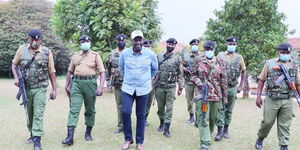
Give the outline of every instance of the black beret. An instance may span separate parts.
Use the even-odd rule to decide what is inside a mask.
[[[278,45],[277,50],[281,50],[290,51],[292,50],[292,45],[288,43],[282,43]]]
[[[28,31],[28,36],[32,37],[30,38],[39,39],[40,38],[42,34],[40,30],[36,29],[32,29]]]
[[[126,39],[126,35],[125,35],[122,33],[116,36],[117,41],[118,40],[122,40]]]
[[[214,49],[215,47],[215,42],[213,41],[206,41],[204,44],[204,48],[207,49]]]
[[[192,45],[190,44],[196,43],[194,44],[199,44],[200,41],[197,39],[192,39],[189,44]]]
[[[91,37],[88,35],[84,35],[86,34],[82,35],[79,37],[79,41],[84,40],[88,40],[92,41]]]
[[[150,40],[145,40],[144,39],[143,44],[152,44],[152,41]]]
[[[177,40],[174,38],[170,38],[165,42],[170,43],[177,44]]]
[[[236,37],[232,36],[228,38],[225,40],[228,42],[237,42],[238,40]]]

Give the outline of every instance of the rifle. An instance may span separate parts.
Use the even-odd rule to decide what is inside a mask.
[[[19,104],[24,106],[27,122],[29,122],[29,120],[27,112],[27,105],[28,101],[27,96],[25,82],[25,68],[20,66],[18,66],[17,65],[16,70],[18,76],[19,82],[19,90],[16,96],[16,99],[19,100],[20,100],[21,95],[22,97],[22,102],[23,103]]]
[[[200,98],[201,100],[201,113],[202,111],[201,117],[202,121],[201,122],[204,127],[207,126],[206,122],[205,122],[207,110],[208,110],[208,86],[209,85],[206,84],[202,85],[202,87],[200,91],[199,89],[199,93],[195,98],[194,96],[193,101],[196,103]]]
[[[283,74],[284,75],[282,75],[278,78],[279,79],[275,81],[275,85],[277,86],[281,86],[280,85],[283,80],[285,80],[287,84],[289,87],[289,88],[293,93],[293,94],[297,101],[299,105],[300,108],[300,106],[299,95],[296,88],[295,84],[294,84],[292,79],[286,69],[281,63],[279,66],[276,66],[272,68],[275,70],[281,70]]]

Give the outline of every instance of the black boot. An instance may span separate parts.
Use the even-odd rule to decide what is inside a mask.
[[[223,137],[225,138],[229,138],[228,129],[229,126],[227,125],[224,126]]]
[[[34,139],[33,138],[32,133],[30,133],[30,137],[29,138],[26,142],[28,144],[33,144],[34,143]]]
[[[37,136],[33,137],[34,139],[34,150],[42,150],[40,141],[41,139],[41,137]]]
[[[164,120],[160,120],[160,125],[158,129],[157,130],[158,132],[162,132],[164,128]]]
[[[194,113],[191,113],[189,114],[190,118],[185,122],[191,124],[192,123],[196,120],[194,118]]]
[[[197,115],[195,115],[195,120],[194,125],[197,129],[198,127],[198,119]]]
[[[86,129],[85,136],[85,140],[88,141],[92,141],[93,139],[91,135],[91,131],[93,127],[87,126]]]
[[[218,126],[218,130],[217,134],[215,138],[215,141],[221,141],[223,136],[222,131],[222,126]]]
[[[264,139],[259,137],[256,141],[255,146],[255,147],[257,150],[261,150],[263,146],[263,141]]]
[[[281,145],[280,150],[288,150],[288,146],[286,145]]]
[[[73,127],[68,127],[68,132],[67,136],[62,142],[62,144],[73,145],[74,143],[73,139],[74,133],[75,128]]]
[[[164,136],[170,138],[168,137],[172,137],[171,136],[169,129],[170,127],[170,123],[165,123],[164,126],[164,130],[163,134]]]

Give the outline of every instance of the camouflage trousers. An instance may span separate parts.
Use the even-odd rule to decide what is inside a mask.
[[[117,109],[117,116],[118,122],[117,126],[119,127],[123,127],[123,124],[121,110],[122,106],[121,95],[121,86],[114,86],[114,92],[115,98]]]
[[[146,118],[149,114],[150,110],[154,97],[154,91],[152,90],[149,95],[148,102],[147,100],[146,113]]]
[[[268,135],[276,119],[277,119],[277,136],[279,141],[279,145],[289,145],[290,127],[292,121],[293,115],[293,102],[292,98],[290,99],[274,100],[267,96],[266,96],[264,100],[263,117],[260,128],[257,134],[259,138],[266,138]]]
[[[164,120],[164,123],[171,123],[173,110],[173,103],[174,103],[176,87],[168,88],[162,88],[158,87],[157,89],[156,87],[155,93],[156,101],[157,99],[158,109],[157,113],[158,115],[160,120]]]

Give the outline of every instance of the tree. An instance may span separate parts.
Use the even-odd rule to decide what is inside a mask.
[[[159,25],[160,23],[160,18],[156,15],[157,2],[153,0],[94,0],[59,0],[55,6],[54,10],[55,12],[52,18],[52,22],[55,28],[56,33],[63,39],[76,45],[78,40],[77,40],[80,35],[85,33],[91,36],[93,40],[93,50],[103,53],[102,57],[104,60],[106,55],[111,49],[116,47],[115,36],[123,32],[130,40],[130,33],[134,30],[139,29],[143,31],[145,38],[155,41],[159,40],[162,33]]]
[[[43,36],[43,41],[42,45],[47,46],[51,50],[54,55],[55,66],[56,68],[57,74],[61,74],[65,72],[68,66],[69,60],[69,51],[59,39],[52,32],[51,26],[49,25],[50,21],[49,20],[52,13],[52,9],[53,5],[45,0],[17,0],[4,3],[0,3],[0,46],[0,76],[11,76],[11,67],[12,60],[19,46],[23,44],[27,43],[27,32],[29,29],[36,28],[42,30]]]
[[[230,36],[236,36],[238,39],[238,46],[237,50],[244,58],[246,65],[248,74],[256,77],[261,70],[265,60],[273,57],[277,54],[275,49],[278,44],[286,40],[288,33],[287,25],[283,23],[286,17],[283,13],[278,12],[278,4],[277,0],[227,0],[221,11],[215,11],[216,19],[209,19],[205,33],[205,38],[207,39],[216,41],[217,45],[217,52],[226,50],[226,44],[225,40]],[[247,79],[244,92],[244,97],[248,96],[249,89],[248,78]]]

